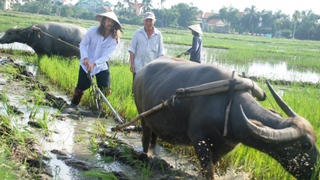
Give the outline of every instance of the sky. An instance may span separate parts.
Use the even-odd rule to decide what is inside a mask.
[[[243,11],[247,7],[251,7],[252,5],[256,6],[257,11],[267,10],[276,11],[281,10],[283,13],[292,15],[296,9],[300,11],[305,10],[312,10],[316,14],[320,14],[320,1],[318,0],[261,0],[166,0],[163,5],[167,8],[169,8],[173,5],[179,4],[180,3],[184,3],[188,4],[193,3],[193,6],[197,7],[201,10],[205,12],[211,12],[211,10],[218,13],[219,9],[223,7],[223,6],[228,7],[231,5],[233,7],[239,9],[239,11]],[[110,3],[115,4],[119,1],[117,0],[108,0]],[[151,0],[155,3],[154,7],[156,7],[156,2],[160,2],[160,0]],[[143,0],[138,0],[139,3]]]

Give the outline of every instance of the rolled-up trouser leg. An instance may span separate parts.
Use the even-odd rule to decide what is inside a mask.
[[[79,104],[84,92],[85,91],[76,88],[74,92],[73,97],[71,103],[75,105],[78,105]]]

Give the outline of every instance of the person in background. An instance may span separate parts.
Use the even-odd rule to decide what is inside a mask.
[[[71,102],[71,108],[78,106],[85,90],[87,90],[91,85],[90,78],[89,80],[88,75],[96,77],[97,85],[103,93],[107,95],[111,93],[110,82],[110,76],[108,62],[111,57],[114,53],[119,43],[120,39],[120,33],[124,31],[121,30],[121,25],[117,17],[114,12],[107,12],[95,16],[96,20],[100,22],[100,26],[94,26],[89,29],[84,37],[80,43],[80,67],[78,77],[78,81]]]
[[[202,53],[202,39],[200,35],[202,34],[202,32],[201,28],[199,24],[195,24],[197,25],[192,25],[187,27],[190,29],[193,36],[192,47],[185,52],[184,51],[184,55],[186,55],[190,54],[190,60],[196,62],[201,63]]]
[[[154,22],[155,24],[156,20],[154,13],[150,12],[146,12],[143,17],[143,19],[144,27],[142,27],[135,32],[132,38],[130,48],[129,46],[130,60],[130,70],[133,74],[133,80],[135,76],[135,75],[140,69],[153,60],[159,57],[164,55],[164,51],[163,38],[161,33],[158,29],[154,27]]]

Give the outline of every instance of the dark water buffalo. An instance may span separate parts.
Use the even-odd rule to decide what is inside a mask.
[[[221,157],[230,152],[237,144],[241,143],[259,150],[269,155],[276,160],[291,174],[298,179],[313,179],[314,176],[318,176],[318,168],[315,167],[319,152],[316,146],[316,136],[312,127],[308,121],[294,113],[277,95],[270,85],[269,89],[274,95],[280,107],[285,111],[289,118],[283,118],[279,114],[262,107],[249,91],[234,91],[232,95],[232,101],[227,126],[227,134],[224,135],[225,118],[229,95],[229,91],[215,94],[176,99],[171,107],[167,107],[141,119],[143,131],[143,151],[147,153],[153,132],[157,136],[163,140],[173,144],[182,145],[192,145],[195,149],[205,177],[211,180],[214,176],[214,167]],[[219,80],[232,78],[232,72],[212,65],[194,63],[183,60],[175,60],[175,58],[164,56],[152,62],[136,74],[134,85],[135,102],[139,113],[144,112],[156,106],[176,94],[176,89],[188,87]],[[235,75],[234,78],[241,79],[241,77]]]
[[[58,55],[67,57],[76,56],[80,56],[79,50],[78,48],[80,43],[86,32],[86,28],[81,27],[72,24],[51,22],[47,22],[41,24],[33,25],[29,27],[25,28],[12,28],[7,30],[4,35],[0,40],[0,44],[18,42],[26,44],[33,48],[33,49],[39,56],[46,55],[50,56],[53,55]]]

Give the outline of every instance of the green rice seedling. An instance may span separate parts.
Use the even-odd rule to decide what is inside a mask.
[[[52,84],[57,85],[63,90],[64,90],[70,94],[73,93],[76,83],[78,75],[79,67],[79,61],[75,59],[68,59],[57,56],[50,57],[46,56],[44,56],[40,59],[39,68],[40,72],[46,74]]]
[[[51,132],[49,128],[50,124],[49,126],[50,120],[50,113],[49,111],[45,111],[45,113],[44,111],[41,118],[36,118],[36,119],[37,124],[42,128],[40,129],[44,130],[45,134],[49,134]]]
[[[7,179],[9,180],[14,179],[18,179],[22,177],[23,173],[26,173],[26,171],[22,171],[25,169],[20,165],[19,165],[15,162],[12,160],[11,160],[9,155],[4,149],[0,148],[0,165],[1,163],[0,170],[0,175],[1,179]],[[22,170],[18,172],[15,169],[19,168],[18,169]],[[0,144],[3,148],[4,143],[3,145],[1,141]]]
[[[98,135],[100,137],[108,137],[107,131],[105,126],[107,125],[104,125],[100,122],[98,120],[93,128],[96,133],[96,135]]]
[[[6,96],[6,91],[4,90],[0,93],[2,93],[0,96],[1,103],[3,104],[4,108],[6,108],[6,112],[7,110],[8,114],[12,114],[9,112],[12,112],[10,108],[9,109],[10,105],[7,103],[9,103],[9,99],[7,95]]]
[[[90,151],[94,154],[96,154],[98,152],[99,144],[98,146],[98,141],[95,136],[90,136],[89,141],[89,149],[88,147],[89,151]]]
[[[0,72],[5,74],[7,76],[12,76],[16,74],[17,74],[18,71],[17,68],[14,67],[8,64],[5,64],[1,66],[0,71]]]
[[[20,179],[24,177],[28,174],[27,170],[28,168],[26,164],[21,164],[21,157],[34,156],[34,153],[28,149],[28,142],[34,140],[33,136],[27,131],[21,131],[19,127],[15,125],[12,121],[13,118],[9,116],[0,115],[0,133],[1,137],[0,142],[1,147],[0,150],[1,151],[0,162],[2,164],[0,167],[0,172],[1,178],[7,177],[9,180],[11,176],[17,178],[15,179]],[[19,169],[19,171],[16,170]]]
[[[145,162],[142,167],[141,176],[141,180],[149,180],[152,174],[153,169],[152,168],[149,164],[145,164]]]
[[[108,173],[98,170],[93,170],[95,171],[85,171],[81,173],[85,178],[92,179],[108,180],[118,180],[118,178],[112,173],[108,172]]]

